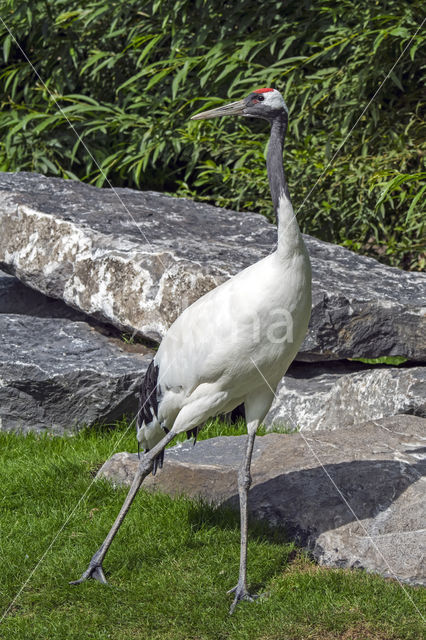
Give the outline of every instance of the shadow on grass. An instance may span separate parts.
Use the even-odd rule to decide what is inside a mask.
[[[250,566],[250,547],[253,542],[274,544],[280,546],[279,550],[275,549],[273,566],[268,562],[257,568],[258,580],[254,582],[250,580],[250,589],[255,593],[260,593],[265,589],[265,585],[276,576],[281,574],[291,561],[296,553],[295,546],[289,539],[283,527],[277,526],[272,526],[267,522],[259,520],[252,516],[249,518],[248,533],[249,555],[249,568]],[[192,531],[196,532],[207,528],[229,530],[235,531],[235,540],[239,542],[240,520],[238,510],[225,506],[216,507],[202,501],[191,504],[188,513],[188,520]],[[195,549],[204,544],[193,539],[186,545]],[[236,583],[238,576],[238,562],[235,556]]]
[[[240,526],[240,519],[238,510],[229,506],[214,506],[203,500],[199,500],[191,505],[188,512],[188,518],[190,526],[193,531],[201,530],[207,527],[231,530],[239,530]],[[248,532],[249,538],[253,540],[266,541],[276,544],[285,544],[290,542],[288,536],[282,526],[272,526],[268,522],[260,520],[252,515],[249,519]]]

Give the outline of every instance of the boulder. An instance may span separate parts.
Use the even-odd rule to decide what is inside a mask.
[[[425,528],[426,504],[424,500],[426,461],[426,420],[418,417],[401,415],[368,422],[352,427],[318,433],[270,434],[256,438],[252,466],[253,481],[249,496],[249,508],[253,516],[285,529],[290,537],[310,551],[321,565],[361,568],[413,584],[426,584],[425,548],[426,544]],[[193,447],[191,441],[166,450],[164,469],[145,479],[145,489],[205,499],[213,504],[238,507],[237,474],[245,443],[245,436],[219,437],[199,442]],[[104,464],[97,475],[119,484],[130,484],[138,464],[137,454],[118,453]]]
[[[38,317],[13,313],[0,313],[0,429],[6,430],[33,431],[61,434],[83,426],[101,422],[110,423],[126,414],[131,415],[137,411],[137,389],[153,355],[151,351],[141,345],[130,347],[118,339],[101,333],[101,328],[95,328],[84,322],[58,317]]]
[[[274,402],[265,420],[265,424],[272,430],[277,430],[279,425],[288,428],[305,430],[332,429],[355,425],[368,420],[399,414],[410,414],[426,417],[426,367],[399,367],[379,366],[371,367],[361,363],[330,362],[326,363],[294,363],[279,384]]]
[[[365,364],[349,362],[304,363],[295,362],[279,385],[276,398],[265,420],[267,427],[273,432],[282,427],[307,430],[340,428],[372,418],[378,418],[399,413],[412,414],[426,417],[426,367],[394,367],[378,366],[373,368]],[[54,344],[57,340],[56,335],[63,325],[53,322],[56,318],[81,323],[72,329],[80,331],[82,342],[95,340],[98,351],[106,343],[98,343],[99,332],[103,333],[116,354],[109,352],[105,360],[109,370],[115,371],[114,360],[116,356],[122,357],[125,348],[128,361],[127,368],[141,378],[146,366],[146,361],[140,371],[138,362],[132,363],[132,353],[145,352],[148,360],[153,354],[141,345],[127,345],[121,340],[119,331],[110,326],[104,325],[67,305],[63,301],[48,297],[26,286],[14,277],[0,272],[0,315],[10,316],[9,320],[3,317],[4,331],[2,341],[5,345],[14,343],[14,324],[11,319],[16,314],[33,317],[19,320],[24,324],[24,332],[33,335],[36,325],[41,335],[48,335]],[[91,424],[93,419],[105,420],[108,415],[115,415],[115,398],[110,387],[95,382],[97,376],[103,377],[104,373],[93,371],[92,376],[98,394],[103,395],[104,412],[90,417],[90,412],[73,402],[71,392],[81,398],[87,381],[85,375],[74,378],[72,386],[63,385],[64,400],[57,400],[59,405],[58,414],[61,414],[63,402],[69,403],[76,411],[73,422],[87,422]],[[16,410],[19,414],[20,429],[33,429],[33,396],[21,396],[21,403]],[[40,378],[38,382],[38,413],[45,411],[43,397],[49,408],[46,415],[47,425],[52,411],[51,389],[52,379],[44,378],[44,391]],[[44,361],[45,347],[35,341],[24,355],[28,362]],[[14,401],[5,401],[8,385],[3,391],[3,427],[16,426],[15,417],[5,407]],[[131,401],[126,406],[127,414],[133,415],[136,405],[134,393],[130,393]],[[131,376],[128,380],[130,391],[134,384],[135,379]],[[12,366],[11,357],[7,356],[8,366]],[[29,344],[26,338],[20,348]],[[68,331],[72,325],[65,323]],[[46,320],[37,322],[34,318]],[[65,424],[64,429],[71,428]]]
[[[237,213],[184,199],[173,198],[152,192],[142,192],[126,189],[100,189],[78,182],[25,173],[2,173],[0,177],[0,266],[30,286],[83,312],[126,331],[136,331],[143,337],[159,341],[171,323],[184,308],[210,289],[271,252],[275,247],[276,231],[261,215]],[[426,360],[426,332],[424,314],[419,301],[426,294],[426,275],[418,273],[408,273],[384,266],[372,259],[357,255],[343,248],[305,236],[313,267],[313,306],[310,327],[298,357],[303,360],[317,360],[397,355],[418,361]]]

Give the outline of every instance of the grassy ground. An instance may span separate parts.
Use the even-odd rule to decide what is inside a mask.
[[[141,491],[104,563],[110,586],[91,581],[77,587],[68,585],[68,581],[79,577],[110,526],[125,496],[126,490],[115,489],[104,481],[91,483],[99,465],[115,451],[136,449],[133,429],[126,433],[124,424],[117,429],[99,433],[81,432],[74,437],[24,436],[0,433],[1,519],[0,551],[2,568],[0,577],[1,639],[78,639],[151,640],[163,639],[178,640],[308,640],[420,639],[424,630],[419,614],[397,583],[361,572],[319,568],[283,537],[283,532],[252,523],[249,547],[249,579],[253,590],[268,593],[266,597],[254,603],[241,603],[233,617],[227,616],[231,598],[225,592],[236,583],[239,554],[239,530],[237,514],[185,499],[174,499]],[[406,588],[419,610],[424,610],[424,589]],[[224,431],[216,422],[204,436]]]

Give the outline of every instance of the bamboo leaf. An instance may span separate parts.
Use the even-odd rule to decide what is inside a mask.
[[[3,45],[3,58],[5,63],[7,63],[9,56],[11,45],[11,37],[9,34],[4,38]]]

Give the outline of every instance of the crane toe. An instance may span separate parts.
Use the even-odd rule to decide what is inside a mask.
[[[86,580],[91,578],[96,580],[104,584],[108,584],[104,574],[102,564],[97,558],[99,552],[96,552],[92,558],[87,569],[78,580],[68,582],[71,585],[76,585],[80,584]]]
[[[242,601],[246,601],[253,602],[261,596],[254,594],[250,594],[245,586],[238,584],[227,592],[227,594],[235,593],[234,599],[230,607],[229,614],[232,615],[234,611],[237,604]]]

